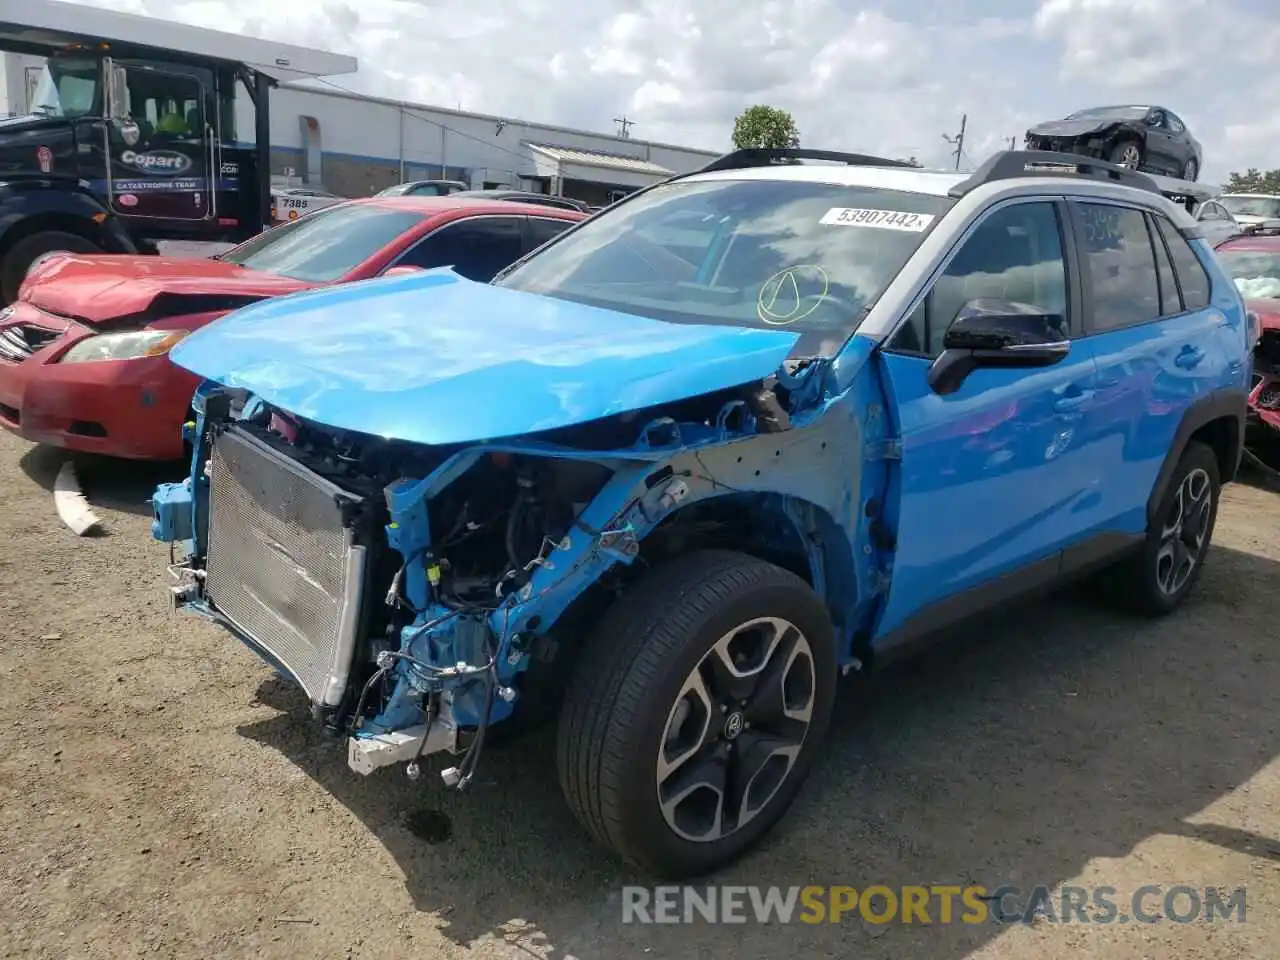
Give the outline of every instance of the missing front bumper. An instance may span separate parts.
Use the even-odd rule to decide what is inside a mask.
[[[424,725],[398,731],[374,735],[355,735],[348,739],[348,765],[355,772],[366,776],[382,767],[410,762],[417,757],[443,752],[457,752],[457,730],[451,721],[443,717],[438,717],[432,723],[429,735]],[[422,743],[424,734],[427,734],[426,743]]]
[[[312,472],[241,429],[232,427],[215,438],[211,455],[209,541],[205,568],[204,597],[211,607],[294,677],[317,707],[332,709],[343,701],[356,646],[366,561],[366,549],[357,543],[343,506],[359,499]]]

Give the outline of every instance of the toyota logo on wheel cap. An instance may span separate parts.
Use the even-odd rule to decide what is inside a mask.
[[[725,721],[723,730],[724,736],[727,740],[734,740],[741,734],[745,726],[745,719],[743,713],[736,711],[728,715]]]

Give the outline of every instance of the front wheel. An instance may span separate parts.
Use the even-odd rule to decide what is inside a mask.
[[[1115,145],[1110,152],[1109,159],[1114,164],[1136,170],[1140,168],[1142,161],[1142,150],[1140,144],[1133,140],[1123,140]]]
[[[1127,561],[1120,576],[1111,581],[1114,597],[1135,612],[1155,616],[1166,614],[1179,605],[1192,590],[1201,573],[1216,521],[1221,488],[1218,463],[1214,451],[1205,444],[1193,441],[1188,446],[1175,469],[1140,551]]]
[[[1182,180],[1190,182],[1195,182],[1197,178],[1199,170],[1197,161],[1193,158],[1187,161],[1182,170]]]
[[[690,553],[652,572],[611,608],[588,643],[566,693],[558,728],[557,758],[562,788],[571,809],[594,839],[637,866],[665,878],[680,879],[703,874],[735,860],[761,839],[787,810],[805,778],[828,726],[835,692],[836,657],[832,625],[824,605],[806,583],[792,573],[752,557],[724,550]]]

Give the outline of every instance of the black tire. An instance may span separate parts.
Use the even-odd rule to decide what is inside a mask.
[[[1134,170],[1140,169],[1145,158],[1142,146],[1137,140],[1130,138],[1124,138],[1115,143],[1108,154],[1109,162],[1119,165],[1128,165]],[[1132,162],[1126,164],[1127,155]],[[1137,160],[1132,160],[1135,155]]]
[[[36,233],[18,240],[5,254],[0,269],[0,296],[5,304],[12,303],[17,297],[18,291],[31,265],[40,257],[49,253],[63,251],[88,254],[103,253],[102,249],[83,236],[65,231],[50,230]]]
[[[1131,612],[1156,617],[1166,615],[1176,608],[1193,589],[1201,574],[1216,522],[1221,487],[1218,461],[1214,451],[1205,444],[1193,441],[1187,447],[1177,465],[1141,549],[1114,571],[1119,574],[1104,581],[1113,600]],[[1184,485],[1193,474],[1206,477],[1208,505],[1201,539],[1197,548],[1188,550],[1194,562],[1188,575],[1173,591],[1162,586],[1163,554],[1167,541],[1163,535]]]
[[[807,775],[829,724],[836,683],[836,655],[833,628],[826,608],[807,584],[790,572],[748,555],[719,550],[689,553],[652,571],[609,609],[585,646],[566,692],[557,730],[557,765],[566,802],[593,839],[634,865],[668,880],[703,875],[738,858],[762,838],[789,807]],[[658,765],[670,716],[680,702],[682,687],[725,634],[762,617],[784,618],[808,643],[812,658],[812,685],[806,703],[811,710],[809,724],[789,771],[751,819],[729,835],[705,842],[687,839],[676,832],[663,814],[658,796]],[[720,717],[711,709],[705,730],[722,731]],[[737,741],[715,749],[732,750]]]
[[[1185,163],[1181,172],[1181,176],[1184,181],[1193,182],[1197,180],[1199,169],[1197,161],[1192,157]]]

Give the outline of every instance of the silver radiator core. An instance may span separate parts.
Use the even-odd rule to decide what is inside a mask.
[[[316,705],[337,706],[345,690],[355,647],[365,563],[365,547],[353,544],[351,530],[344,528],[339,500],[357,498],[235,426],[214,440],[210,471],[210,502],[205,594],[213,606],[286,668]]]

